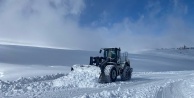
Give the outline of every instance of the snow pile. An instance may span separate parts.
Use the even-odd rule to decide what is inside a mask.
[[[61,87],[70,88],[74,87],[87,88],[99,87],[101,85],[98,83],[98,79],[100,74],[100,68],[95,66],[87,65],[75,65],[73,66],[74,70],[75,71],[70,72],[68,75],[61,78],[57,79],[53,81],[53,86],[56,87]],[[81,66],[83,67],[78,67]]]
[[[0,93],[7,97],[18,96],[28,96],[37,97],[43,93],[46,92],[54,91],[63,90],[82,88],[98,88],[112,86],[116,86],[116,83],[111,83],[104,85],[106,84],[100,84],[99,85],[98,80],[100,73],[100,68],[95,66],[87,65],[81,65],[85,67],[77,67],[80,65],[74,65],[74,71],[72,71],[68,74],[59,74],[42,76],[23,78],[23,77],[17,80],[13,81],[4,81],[0,80]]]
[[[1,93],[5,96],[17,96],[23,94],[25,95],[26,94],[30,96],[35,96],[39,94],[44,91],[48,91],[53,88],[50,87],[52,86],[52,82],[49,82],[52,80],[63,76],[66,74],[56,74],[54,75],[50,75],[34,77],[25,78],[21,78],[15,81],[4,81],[0,80],[0,93]]]

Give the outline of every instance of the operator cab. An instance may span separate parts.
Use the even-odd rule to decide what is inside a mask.
[[[101,54],[102,50],[104,51],[103,55],[104,53],[104,58],[112,58],[113,60],[113,62],[117,62],[120,58],[119,59],[120,55],[120,48],[102,48],[100,51]]]

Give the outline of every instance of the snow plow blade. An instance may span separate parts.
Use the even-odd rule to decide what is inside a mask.
[[[108,83],[109,82],[104,72],[100,74],[98,81],[100,83]]]
[[[71,67],[71,71],[82,70],[88,69],[93,65],[74,65]]]
[[[81,71],[85,70],[83,71],[90,70],[94,70],[94,67],[97,72],[97,74],[99,74],[98,82],[101,83],[109,83],[110,82],[105,74],[101,69],[100,71],[100,67],[92,65],[74,65],[71,67],[71,71],[77,71],[77,72]],[[98,70],[98,68],[99,68],[99,69]],[[102,71],[102,72],[101,73],[101,71]]]

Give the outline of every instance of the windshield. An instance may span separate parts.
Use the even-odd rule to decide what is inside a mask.
[[[114,50],[104,50],[104,57],[108,57],[115,58],[116,54]]]

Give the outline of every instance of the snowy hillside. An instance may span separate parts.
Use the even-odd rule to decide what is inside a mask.
[[[99,55],[98,52],[75,50],[68,50],[34,47],[21,46],[11,45],[0,45],[0,98],[57,98],[115,98],[119,97],[126,98],[194,98],[194,84],[194,50],[188,50],[182,51],[170,49],[168,50],[151,50],[136,54],[130,54],[129,58],[131,61],[131,65],[134,69],[133,75],[131,80],[123,82],[118,79],[115,83],[101,84],[97,83],[100,71],[99,67],[92,66],[84,69],[82,68],[76,70],[71,73],[70,68],[73,65],[83,64],[87,65],[89,61],[89,56],[94,56]]]
[[[26,65],[43,65],[48,66],[53,65],[51,66],[57,65],[61,65],[70,66],[76,63],[83,64],[88,64],[88,62],[89,56],[94,55],[98,55],[98,52],[89,51],[75,50],[71,50],[57,49],[49,48],[33,47],[27,46],[9,45],[0,45],[0,62],[3,63],[15,64]]]

